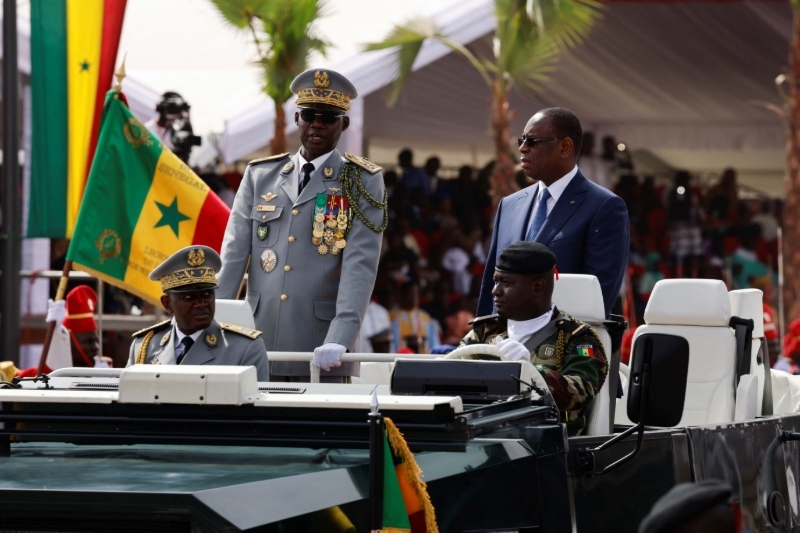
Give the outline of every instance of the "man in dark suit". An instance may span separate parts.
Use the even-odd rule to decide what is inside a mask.
[[[557,257],[558,272],[589,274],[596,276],[600,281],[607,315],[618,296],[627,263],[629,244],[629,221],[626,206],[620,198],[608,190],[587,180],[577,167],[577,159],[581,147],[582,131],[579,119],[569,110],[562,108],[548,108],[540,111],[531,118],[525,128],[523,137],[518,140],[522,167],[527,176],[539,182],[500,200],[498,207],[491,244],[483,277],[477,313],[477,317],[493,313],[492,287],[496,261],[502,251],[511,244],[520,240],[532,241],[546,245]]]

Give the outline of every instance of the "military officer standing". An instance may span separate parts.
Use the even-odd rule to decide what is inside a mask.
[[[349,127],[349,119],[345,114],[357,93],[355,87],[342,75],[330,70],[306,70],[291,85],[299,110],[295,115],[302,147],[294,156],[285,154],[252,161],[246,171],[235,199],[222,246],[223,267],[219,277],[219,297],[236,299],[241,280],[250,257],[249,275],[246,298],[253,310],[257,327],[263,330],[268,351],[314,351],[314,364],[325,370],[321,381],[346,382],[359,371],[356,363],[340,364],[340,357],[345,351],[354,349],[376,277],[383,231],[388,220],[385,190],[379,167],[360,157],[336,151],[336,146],[342,132]],[[273,380],[308,380],[309,364],[273,361],[269,366]]]
[[[144,363],[163,364],[255,366],[259,381],[269,381],[269,376],[265,346],[260,337],[261,332],[236,325],[219,323],[214,320],[215,304],[216,274],[221,264],[220,257],[214,249],[204,246],[191,246],[178,251],[153,270],[149,276],[151,280],[159,281],[164,292],[161,302],[165,309],[174,315],[173,319],[162,322],[133,334],[134,340],[130,349],[128,366]]]
[[[601,388],[608,372],[608,364],[602,343],[589,325],[576,320],[556,308],[552,302],[556,257],[547,247],[539,243],[522,241],[512,244],[502,252],[495,265],[493,297],[498,314],[474,319],[471,323],[473,329],[461,342],[461,346],[482,343],[495,344],[509,360],[529,360],[543,376],[561,414],[561,421],[566,424],[569,435],[579,435],[585,427],[587,407]]]

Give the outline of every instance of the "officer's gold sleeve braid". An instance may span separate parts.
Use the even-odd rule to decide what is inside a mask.
[[[366,226],[374,231],[379,233],[384,231],[388,224],[388,208],[387,193],[384,189],[384,194],[383,201],[380,202],[369,194],[362,182],[362,167],[348,162],[344,166],[340,181],[342,185],[342,193],[348,200],[350,208],[353,212]],[[358,201],[362,195],[373,206],[383,211],[383,220],[380,227],[371,222],[363,213],[358,206]],[[351,215],[348,219],[345,235],[348,234],[352,226],[353,217]]]
[[[143,364],[146,362],[147,350],[150,342],[155,333],[154,330],[147,333],[143,340],[139,350],[137,354],[136,364]]]
[[[557,337],[555,353],[556,351],[556,371],[560,373],[563,367],[565,355],[565,351],[567,339],[567,334],[564,330],[559,330]]]

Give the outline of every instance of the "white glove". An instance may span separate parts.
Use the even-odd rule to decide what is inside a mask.
[[[55,303],[52,299],[48,299],[48,309],[46,317],[46,322],[56,322],[57,325],[61,325],[66,315],[65,300],[61,300]]]
[[[327,343],[314,349],[314,365],[327,371],[332,367],[339,367],[341,363],[340,364],[341,355],[347,351],[346,347],[337,343]]]
[[[518,361],[522,360],[530,362],[530,351],[520,342],[509,339],[505,339],[497,342],[497,347],[502,354],[509,360],[514,361]]]

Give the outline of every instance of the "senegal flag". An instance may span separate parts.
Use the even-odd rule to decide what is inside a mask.
[[[27,230],[27,237],[65,238],[72,235],[95,148],[105,94],[111,87],[126,4],[126,0],[31,0],[31,48],[32,140],[30,195]]]
[[[422,479],[422,473],[401,434],[390,418],[384,418],[384,489],[383,526],[379,531],[383,533],[439,533],[434,511],[425,483]]]
[[[135,118],[123,102],[119,91],[111,90],[106,97],[97,149],[67,256],[75,269],[82,270],[156,304],[162,293],[159,283],[148,280],[148,274],[159,264],[177,250],[195,244],[207,245],[219,251],[230,210],[197,175],[170,151]]]

